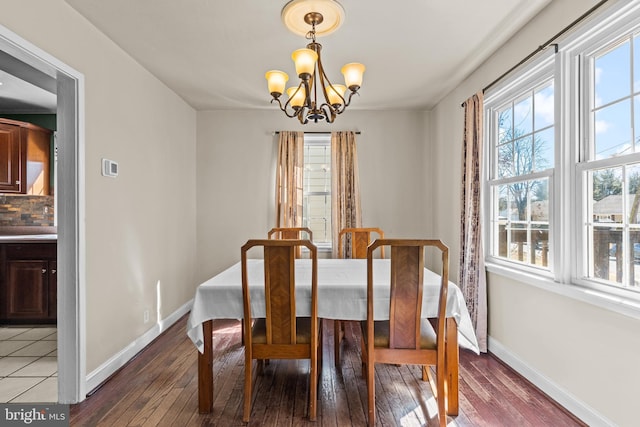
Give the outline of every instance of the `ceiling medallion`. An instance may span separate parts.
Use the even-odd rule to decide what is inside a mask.
[[[340,4],[333,0],[293,0],[286,4],[282,11],[282,21],[289,30],[312,41],[305,48],[294,51],[292,56],[300,84],[286,88],[287,100],[283,105],[280,97],[285,91],[285,85],[289,78],[287,74],[278,70],[268,71],[265,76],[268,81],[269,91],[273,98],[270,102],[277,102],[281,110],[289,117],[296,117],[303,125],[311,121],[316,123],[321,120],[333,123],[337,115],[342,113],[350,103],[352,96],[360,89],[365,68],[361,63],[349,63],[342,67],[341,71],[344,76],[345,84],[332,84],[326,74],[322,64],[321,53],[322,45],[316,42],[316,36],[330,34],[339,28],[344,20],[344,10]],[[345,94],[347,87],[351,91],[346,99]]]

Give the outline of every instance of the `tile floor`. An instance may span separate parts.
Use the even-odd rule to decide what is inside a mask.
[[[0,403],[42,403],[57,402],[57,331],[54,325],[26,327],[0,326]]]

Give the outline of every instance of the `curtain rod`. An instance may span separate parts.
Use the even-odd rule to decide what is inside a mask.
[[[332,131],[329,131],[325,132],[303,132],[306,134],[330,134],[331,132]],[[273,135],[279,135],[280,133],[280,131],[275,131],[274,130]],[[354,133],[358,135],[362,134],[361,133],[361,131],[355,131]]]
[[[548,46],[553,45],[557,54],[558,49],[558,45],[553,42],[577,25],[585,19],[608,1],[609,0],[602,0],[592,7],[544,43],[524,58],[482,89],[483,93],[496,84],[516,69],[528,61],[534,56],[548,47]],[[466,102],[462,102],[461,106],[464,107]]]

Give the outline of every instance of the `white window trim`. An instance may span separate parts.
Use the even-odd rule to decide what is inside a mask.
[[[585,161],[581,157],[581,144],[586,144],[586,136],[590,133],[588,116],[589,112],[578,104],[578,99],[586,99],[589,94],[589,68],[584,66],[587,57],[624,34],[638,27],[639,21],[640,4],[618,1],[592,19],[579,31],[560,43],[561,53],[559,58],[561,74],[560,75],[568,89],[564,94],[566,97],[565,106],[568,128],[565,136],[567,141],[573,138],[569,153],[568,172],[574,200],[569,212],[565,217],[573,219],[573,226],[568,241],[572,242],[568,249],[573,257],[571,264],[570,282],[598,295],[605,301],[616,300],[627,301],[634,307],[640,307],[640,293],[599,282],[586,277],[588,266],[587,252],[582,249],[586,246],[583,215],[587,207],[583,177],[587,170],[603,167],[609,167],[640,160],[640,153],[635,153],[621,158],[613,158]]]
[[[315,145],[326,145],[328,140],[328,144],[331,149],[331,135],[330,131],[325,133],[304,133],[304,144]],[[333,242],[329,243],[323,242],[318,243],[314,242],[317,248],[318,252],[323,253],[331,253],[333,249]],[[303,248],[303,252],[308,249]],[[328,193],[331,194],[331,192]]]
[[[492,189],[492,182],[508,183],[540,178],[549,178],[549,197],[553,207],[558,201],[556,180],[554,179],[555,169],[558,165],[558,148],[559,144],[555,144],[554,159],[554,168],[549,171],[538,172],[506,178],[492,179],[492,172],[495,168],[495,160],[493,153],[495,142],[492,132],[493,126],[484,126],[484,152],[485,164],[482,190],[484,195],[483,199],[484,229],[484,240],[490,248],[494,245],[491,225],[493,210],[491,193]],[[554,51],[551,49],[544,52],[519,73],[503,80],[486,94],[484,101],[485,118],[489,109],[495,109],[504,104],[503,100],[516,98],[523,90],[531,88],[539,82],[547,79],[553,76]],[[527,274],[533,274],[553,280],[553,265],[556,265],[556,257],[557,249],[555,245],[557,238],[549,242],[549,260],[548,269],[528,264],[521,264],[491,255],[491,250],[486,250],[485,264],[515,271],[521,271]],[[554,224],[557,217],[555,209],[549,212],[549,234],[554,237],[556,228]],[[554,123],[555,140],[558,140],[558,124]],[[557,95],[555,108],[557,109]]]
[[[518,266],[490,256],[486,257],[486,271],[635,319],[640,319],[640,293],[606,285],[597,285],[594,281],[581,278],[581,257],[584,238],[581,215],[584,203],[580,175],[584,173],[585,166],[577,162],[580,151],[579,144],[586,125],[579,115],[583,113],[576,100],[585,96],[584,88],[579,86],[581,67],[578,60],[578,52],[588,52],[600,47],[603,41],[631,30],[637,25],[640,2],[613,0],[609,6],[597,12],[580,25],[578,29],[558,42],[559,52],[554,59],[556,116],[555,133],[557,143],[555,150],[555,165],[553,185],[553,207],[550,213],[550,234],[553,226],[553,241],[548,244],[553,250],[553,274],[541,274],[539,269],[528,266]],[[513,95],[535,76],[535,72],[554,53],[544,52],[521,71],[497,84],[485,98],[485,106],[497,97]],[[485,175],[483,179],[483,205],[485,242],[490,242],[490,226],[491,216],[489,176],[490,169],[485,161]],[[491,160],[490,126],[485,126],[485,159]],[[598,160],[598,165],[616,164],[616,159]],[[640,154],[634,154],[633,160],[640,159]]]

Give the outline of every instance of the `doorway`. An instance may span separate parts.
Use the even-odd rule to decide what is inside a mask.
[[[0,54],[26,66],[11,72],[18,78],[30,79],[34,70],[50,77],[55,84],[57,99],[56,111],[57,125],[56,143],[57,149],[56,202],[58,233],[57,250],[58,285],[57,346],[58,370],[58,403],[74,403],[84,400],[86,393],[84,284],[85,286],[85,239],[83,218],[84,186],[83,164],[84,160],[83,140],[84,136],[84,79],[83,75],[4,27],[0,25]]]

